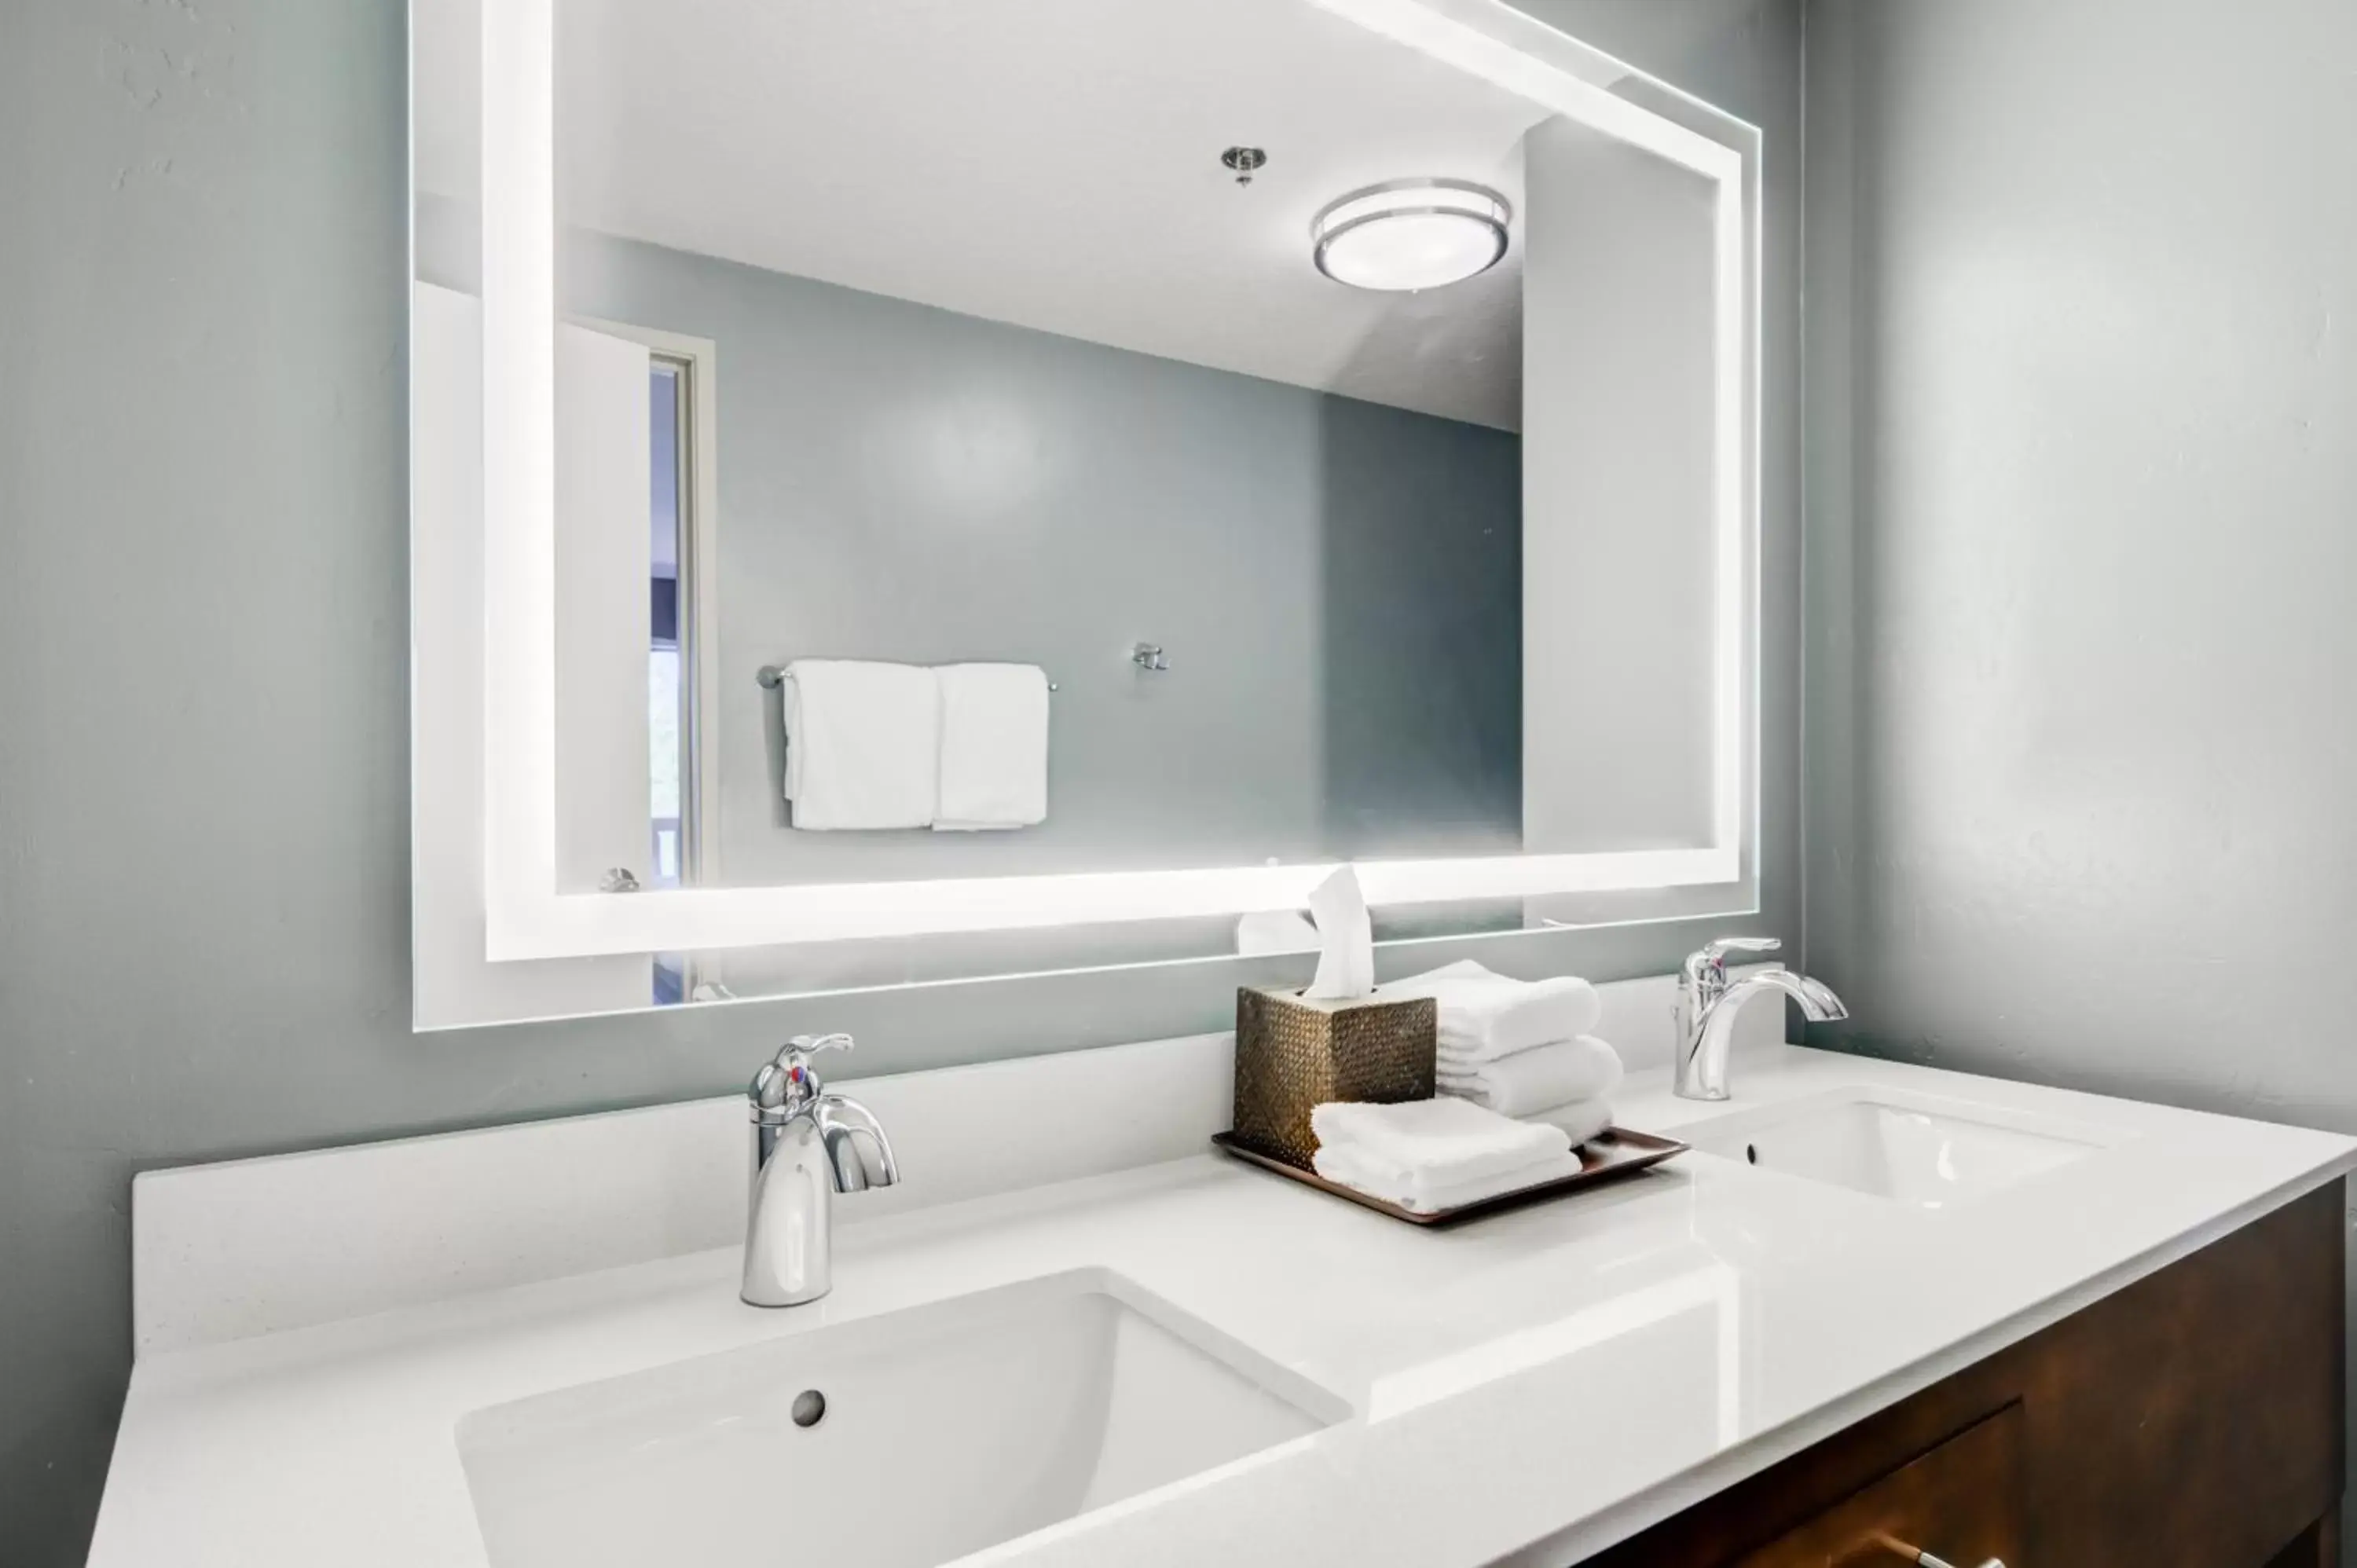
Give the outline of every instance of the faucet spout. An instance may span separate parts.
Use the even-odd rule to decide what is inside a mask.
[[[899,1178],[896,1160],[888,1136],[871,1111],[848,1097],[830,1094],[818,1101],[813,1116],[833,1173],[834,1191],[845,1194],[896,1185]]]
[[[1846,1008],[1836,994],[1820,981],[1784,969],[1759,971],[1731,984],[1719,1007],[1732,1015],[1731,1004],[1739,1004],[1760,990],[1771,989],[1782,993],[1800,1005],[1805,1016],[1812,1022],[1839,1021],[1847,1018]]]
[[[1729,983],[1723,963],[1727,950],[1768,950],[1776,944],[1754,939],[1740,944],[1717,943],[1690,958],[1681,973],[1678,1016],[1681,1028],[1674,1092],[1684,1098],[1719,1101],[1728,1098],[1727,1062],[1735,1026],[1746,1003],[1770,992],[1792,998],[1812,1022],[1839,1021],[1849,1016],[1846,1006],[1831,988],[1813,979],[1783,969],[1761,970]]]

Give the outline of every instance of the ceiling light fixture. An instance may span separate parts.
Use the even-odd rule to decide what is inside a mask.
[[[1496,192],[1467,182],[1436,178],[1395,180],[1346,195],[1319,212],[1312,226],[1315,264],[1326,276],[1351,286],[1381,291],[1415,291],[1454,284],[1487,271],[1504,256],[1508,247],[1509,203]]]

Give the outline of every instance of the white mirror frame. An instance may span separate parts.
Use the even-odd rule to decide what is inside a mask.
[[[493,0],[483,6],[482,71],[486,737],[484,841],[487,958],[500,961],[1202,917],[1298,908],[1335,864],[596,894],[556,890],[554,0]],[[1756,799],[1747,800],[1746,643],[1756,642],[1756,590],[1747,566],[1759,537],[1760,334],[1757,131],[1493,0],[1311,0],[1332,13],[1711,179],[1716,188],[1713,585],[1712,842],[1707,847],[1353,863],[1371,905],[1732,885],[1744,880],[1747,822],[1756,822]],[[1633,77],[1727,137],[1717,139],[1606,90]]]

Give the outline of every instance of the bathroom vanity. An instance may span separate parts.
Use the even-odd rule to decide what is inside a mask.
[[[1691,1154],[1612,1187],[1435,1232],[1415,1229],[1198,1150],[1223,1114],[1226,1041],[1211,1036],[853,1083],[894,1136],[905,1180],[840,1204],[833,1294],[771,1312],[738,1302],[744,1123],[738,1099],[146,1176],[136,1197],[141,1348],[92,1563],[532,1567],[774,1556],[780,1496],[810,1563],[1095,1564],[1807,1564],[1885,1561],[1853,1551],[1884,1534],[1951,1563],[2248,1568],[2331,1563],[2341,1466],[2342,1176],[2357,1141],[1766,1043],[1738,1049],[1727,1106],[1671,1097],[1666,1064],[1632,1077],[1621,1122],[1693,1143]],[[1094,1133],[1011,1156],[1001,1135],[1015,1108],[1049,1101]]]
[[[667,1037],[839,1026],[818,996],[1020,975],[1049,1001],[1001,1028],[998,1050],[1088,1012],[1092,1040],[1203,1026],[1242,985],[1300,986],[1304,901],[1343,864],[1363,883],[1385,979],[1465,956],[1517,974],[1647,973],[1717,938],[1694,991],[1792,915],[1793,779],[1798,641],[1766,594],[1798,603],[1797,466],[1769,451],[1770,319],[1763,131],[1507,6],[1461,0],[759,4],[412,0],[413,995],[420,1030],[788,996]],[[94,1544],[99,1568],[639,1568],[647,1563],[1397,1566],[1896,1563],[2256,1568],[2330,1559],[2341,1483],[2343,1138],[1735,1038],[1738,1008],[1687,1014],[1674,1096],[1670,984],[1625,981],[1599,1033],[1631,1066],[1615,1120],[1692,1152],[1606,1187],[1426,1232],[1211,1154],[1230,1119],[1234,1047],[1222,1035],[861,1079],[839,1100],[790,1051],[761,1079],[751,1250],[743,1098],[142,1175],[134,1197],[136,1365]],[[898,1015],[896,1066],[991,1054]],[[1742,983],[1837,1019],[1833,992],[1793,975]]]
[[[2337,1184],[2318,1189],[1592,1560],[1600,1568],[1738,1563],[1745,1568],[1788,1568],[1857,1561],[1856,1548],[1879,1536],[1928,1547],[1953,1563],[2266,1564],[2270,1568],[2338,1568],[2343,1437],[2343,1202]]]

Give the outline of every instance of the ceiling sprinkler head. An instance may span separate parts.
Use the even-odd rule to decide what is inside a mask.
[[[1265,150],[1258,147],[1237,145],[1227,148],[1221,156],[1221,161],[1224,166],[1234,173],[1238,186],[1247,186],[1252,183],[1254,173],[1265,166],[1268,160]]]

